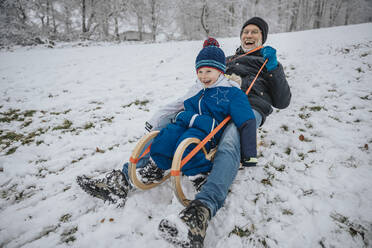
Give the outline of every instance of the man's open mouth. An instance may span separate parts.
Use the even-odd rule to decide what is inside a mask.
[[[254,41],[246,40],[245,43],[245,45],[253,45],[256,43]]]

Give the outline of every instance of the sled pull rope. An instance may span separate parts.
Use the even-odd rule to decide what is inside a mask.
[[[190,152],[187,156],[182,159],[180,167],[181,168],[198,152],[199,152],[204,145],[231,119],[231,116],[228,116],[210,133]],[[255,77],[252,81],[249,87],[246,92],[247,96],[253,86],[259,75],[268,61],[268,59],[266,59],[261,67]],[[180,171],[171,171],[171,176],[175,176],[179,175]],[[252,51],[249,52],[253,52],[253,49]]]
[[[263,48],[263,46],[258,46],[260,47],[257,47],[245,53],[234,58],[228,59],[230,60],[226,62],[228,63],[239,58],[243,57],[247,55]]]
[[[131,156],[129,159],[130,162],[134,164],[137,164],[140,159],[144,156],[150,152],[151,145],[151,143],[141,155],[140,157],[135,159]]]

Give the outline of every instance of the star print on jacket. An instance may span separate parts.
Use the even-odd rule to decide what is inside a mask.
[[[227,97],[227,93],[230,91],[228,89],[224,90],[220,88],[217,88],[217,90],[215,94],[211,95],[211,99],[212,98],[216,99],[218,105],[223,102],[227,102],[228,104],[229,100]]]

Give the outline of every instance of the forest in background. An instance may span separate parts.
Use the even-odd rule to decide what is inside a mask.
[[[207,36],[222,37],[233,37],[237,36],[243,23],[252,16],[261,16],[268,22],[271,33],[287,32],[361,23],[372,22],[372,0],[224,0],[79,0],[0,0],[0,46],[17,45],[30,45],[48,43],[88,40],[99,41],[116,41],[133,40],[154,42],[158,41],[203,39]]]

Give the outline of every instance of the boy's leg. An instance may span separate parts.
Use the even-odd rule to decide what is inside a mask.
[[[171,121],[174,117],[174,115],[169,115],[160,120],[160,123],[158,124],[158,128],[156,128],[156,130],[160,130],[164,128],[169,124],[171,123]],[[150,158],[150,154],[148,153],[139,160],[136,166],[137,170],[139,168],[143,168],[148,162]],[[129,162],[127,162],[123,164],[122,168],[122,172],[126,177],[129,181],[129,174],[128,170]],[[151,144],[149,141],[149,143],[145,145],[144,150]],[[155,128],[154,130],[151,131],[155,131]]]
[[[227,196],[228,191],[236,176],[240,165],[240,138],[239,133],[236,127],[232,122],[226,128],[221,138],[214,160],[212,169],[207,179],[207,182],[201,187],[201,191],[196,195],[195,199],[200,201],[206,205],[210,210],[212,218],[222,206]]]

